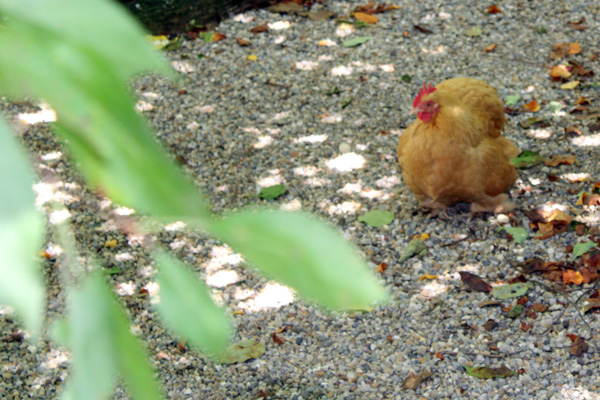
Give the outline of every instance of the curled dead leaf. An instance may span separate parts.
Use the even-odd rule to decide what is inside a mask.
[[[216,42],[221,40],[226,39],[226,35],[223,34],[219,32],[214,32],[213,36],[212,37],[212,42]]]
[[[495,14],[500,13],[502,12],[497,5],[491,5],[488,9],[488,13],[491,14]]]
[[[531,112],[535,112],[539,111],[541,107],[540,106],[536,99],[533,99],[532,101],[524,105],[523,108]]]
[[[493,51],[497,48],[497,44],[490,44],[484,48],[483,52],[486,53]]]
[[[589,98],[581,96],[574,102],[574,105],[582,105],[586,104],[591,105],[592,103],[592,102]]]
[[[553,81],[558,81],[569,78],[572,75],[569,71],[566,66],[561,64],[562,65],[555,66],[551,68],[550,76],[551,76]]]
[[[565,270],[562,274],[562,279],[564,284],[570,284],[581,285],[583,282],[583,278],[582,274],[578,271],[570,270]]]
[[[566,136],[567,135],[575,135],[579,136],[583,134],[582,133],[580,129],[578,127],[574,126],[569,126],[564,128]]]
[[[374,15],[365,13],[363,12],[355,12],[352,14],[356,20],[364,22],[369,24],[373,24],[378,22],[378,17]]]
[[[252,28],[250,30],[251,33],[255,34],[267,32],[269,31],[269,26],[266,22],[265,24],[259,25]]]
[[[250,42],[248,40],[241,38],[237,37],[236,40],[239,45],[243,47],[245,47],[250,46]]]
[[[545,165],[555,167],[562,164],[571,165],[575,162],[576,158],[575,156],[571,155],[555,155],[545,160]]]
[[[411,372],[402,384],[402,388],[407,389],[415,390],[420,384],[422,382],[431,376],[431,372],[429,370],[425,370],[418,374],[416,374]]]

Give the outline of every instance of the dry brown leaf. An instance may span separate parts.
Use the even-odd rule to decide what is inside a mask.
[[[281,344],[285,343],[285,339],[282,338],[275,333],[272,334],[272,339],[274,343],[279,344]]]
[[[578,127],[574,126],[569,126],[564,128],[565,132],[565,134],[569,135],[570,134],[574,134],[579,136],[583,134],[582,133],[580,129]]]
[[[361,12],[355,12],[352,14],[354,18],[358,20],[369,24],[373,24],[378,22],[378,18],[377,16]]]
[[[532,329],[532,325],[525,323],[527,322],[522,322],[521,325],[521,330],[524,332],[528,331],[531,327]]]
[[[571,55],[579,54],[582,50],[581,46],[577,43],[575,42],[569,44],[568,54]]]
[[[582,274],[578,271],[570,270],[563,271],[562,278],[564,284],[570,284],[581,285],[583,282],[583,278]]]
[[[250,30],[251,33],[256,34],[266,32],[270,31],[269,30],[269,26],[266,22],[265,24],[259,25],[252,28]]]
[[[536,112],[540,110],[540,108],[541,108],[536,99],[533,99],[532,101],[524,105],[524,106],[522,107],[531,112]]]
[[[497,44],[491,44],[484,48],[483,52],[486,53],[493,51],[497,48]]]
[[[214,32],[213,36],[212,37],[212,42],[216,42],[222,40],[226,38],[226,35],[223,34],[219,32]]]
[[[239,45],[243,47],[245,47],[250,46],[250,42],[248,40],[241,38],[237,37],[236,40]]]
[[[425,280],[435,280],[439,278],[439,276],[437,275],[424,274],[418,279],[422,281]]]
[[[569,78],[572,74],[568,70],[566,66],[564,65],[559,65],[551,68],[550,76],[551,76],[553,81],[558,81]]]
[[[570,48],[570,43],[564,42],[563,43],[559,43],[554,46],[553,51],[550,56],[553,59],[560,59],[565,57],[569,54]]]
[[[589,346],[584,340],[584,339],[579,336],[573,335],[566,335],[570,337],[572,336],[576,336],[576,338],[572,339],[574,343],[573,344],[569,351],[571,355],[573,355],[577,357],[581,357],[584,353],[588,351],[589,347]]]
[[[497,5],[491,5],[488,9],[488,13],[493,14],[501,13],[501,11],[498,7]]]
[[[502,306],[502,304],[500,301],[494,300],[487,300],[489,301],[484,301],[479,304],[478,307],[480,308],[496,306]]]
[[[575,162],[576,158],[575,156],[571,155],[555,155],[545,160],[545,165],[555,167],[562,164],[571,165]]]
[[[574,61],[569,61],[570,67],[570,72],[574,75],[582,77],[592,77],[595,75],[593,70],[589,70],[585,69],[582,65]]]
[[[542,313],[546,311],[548,308],[549,307],[540,303],[534,303],[531,307],[534,311]]]
[[[415,390],[420,384],[422,382],[431,376],[431,372],[429,370],[425,370],[418,374],[415,374],[411,372],[402,384],[402,388],[407,389]]]
[[[483,279],[476,275],[469,272],[463,271],[459,271],[460,276],[462,281],[468,289],[475,291],[481,292],[488,293],[492,291],[492,286],[485,282]]]
[[[577,30],[582,31],[587,29],[590,28],[584,25],[583,25],[585,21],[585,17],[582,17],[578,20],[574,20],[568,21],[568,25],[574,29]]]
[[[589,98],[581,96],[574,102],[574,105],[581,105],[586,104],[591,105],[592,103],[592,102]]]
[[[379,273],[384,273],[387,268],[387,264],[384,262],[377,267],[376,272]]]
[[[420,25],[414,25],[413,27],[420,32],[427,34],[431,34],[434,32],[429,29]]]
[[[548,215],[547,220],[548,222],[557,221],[562,221],[567,223],[565,224],[569,224],[573,219],[573,217],[558,209],[555,209]]]

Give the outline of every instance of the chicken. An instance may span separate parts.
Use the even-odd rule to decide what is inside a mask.
[[[495,88],[481,80],[460,77],[444,81],[435,87],[424,85],[413,103],[411,114],[416,114],[418,119],[408,127],[400,137],[398,147],[398,158],[403,174],[404,181],[415,194],[421,206],[446,216],[446,208],[460,202],[470,203],[471,215],[482,212],[506,213],[515,208],[515,204],[509,201],[507,192],[518,176],[509,159],[520,154],[520,149],[500,134],[505,125],[504,106]]]

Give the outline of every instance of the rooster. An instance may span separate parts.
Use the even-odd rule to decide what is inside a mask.
[[[447,208],[460,202],[470,203],[470,215],[482,212],[505,213],[515,209],[515,204],[509,201],[507,191],[517,178],[516,170],[509,160],[520,153],[520,149],[500,134],[505,125],[504,106],[495,88],[483,81],[470,78],[455,78],[441,82],[436,87],[424,85],[414,100],[411,115],[416,114],[418,119],[401,134],[398,146],[398,157],[405,182],[415,194],[421,206],[445,217]]]

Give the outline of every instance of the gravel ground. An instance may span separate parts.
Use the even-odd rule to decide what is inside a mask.
[[[188,41],[167,56],[184,77],[179,83],[145,76],[134,83],[138,106],[156,128],[157,136],[209,197],[216,213],[258,203],[273,204],[256,198],[259,189],[282,181],[290,190],[273,203],[286,209],[304,209],[324,216],[360,247],[373,269],[385,262],[388,268],[377,274],[393,294],[390,302],[367,314],[329,314],[304,301],[290,298],[289,291],[247,269],[242,258],[223,244],[174,224],[152,236],[133,233],[131,212],[86,189],[45,123],[19,129],[24,143],[33,154],[40,176],[40,203],[52,221],[51,199],[66,205],[82,254],[99,258],[105,268],[121,269],[109,278],[132,317],[134,330],[147,341],[150,357],[169,399],[318,399],[472,398],[477,399],[600,399],[598,313],[580,314],[581,300],[589,296],[592,285],[562,287],[536,275],[530,279],[540,283],[528,292],[529,302],[547,305],[549,310],[509,319],[502,308],[515,302],[502,300],[502,306],[479,307],[492,296],[466,290],[457,272],[471,271],[491,283],[505,282],[521,273],[517,265],[533,257],[559,262],[569,256],[564,249],[591,236],[565,232],[544,240],[534,240],[525,212],[539,206],[561,208],[592,228],[599,229],[598,206],[575,206],[576,194],[600,180],[598,119],[569,113],[580,96],[589,98],[598,113],[599,93],[585,78],[575,90],[564,90],[549,78],[549,67],[570,59],[598,72],[600,3],[591,0],[570,2],[512,1],[497,3],[502,13],[488,14],[488,5],[473,0],[457,2],[429,1],[395,1],[402,8],[380,14],[378,23],[346,34],[335,22],[254,10],[223,21],[216,29],[228,37],[218,42]],[[510,194],[519,207],[512,218],[530,231],[530,239],[518,245],[497,229],[508,217],[485,216],[466,223],[466,207],[451,208],[448,220],[432,219],[418,210],[414,196],[403,183],[395,155],[399,134],[414,119],[407,113],[422,82],[437,82],[456,76],[482,78],[497,88],[501,96],[521,95],[520,106],[536,98],[542,107],[537,113],[523,112],[509,116],[505,135],[523,149],[539,151],[543,155],[575,155],[576,164],[522,170]],[[257,337],[268,349],[258,360],[227,366],[217,365],[178,345],[177,338],[163,331],[151,307],[154,268],[143,245],[147,240],[158,240],[192,265],[214,290],[214,297],[232,311],[237,340]],[[68,354],[48,341],[23,341],[11,314],[0,308],[0,395],[1,399],[55,398],[68,377]],[[65,311],[57,271],[63,259],[53,256],[55,238],[49,233],[44,271],[49,283],[49,322]],[[506,367],[519,373],[513,377],[483,380],[466,375],[464,366]],[[370,209],[385,209],[397,214],[393,224],[375,229],[356,220]],[[399,264],[398,257],[415,234],[428,234],[426,255]],[[583,50],[560,61],[549,58],[555,43],[578,42]],[[40,109],[31,103],[2,103],[2,110],[11,117]],[[590,347],[580,358],[570,354],[571,341],[566,334],[582,335]],[[428,370],[432,375],[414,390],[401,388],[407,375]],[[326,2],[336,16],[348,16],[361,2]],[[518,124],[531,116],[547,117],[549,125],[524,128]],[[354,36],[371,36],[370,42],[348,49],[340,43]],[[251,34],[249,28],[268,22],[270,32]],[[585,17],[586,30],[575,29],[567,23]],[[282,344],[274,344],[271,334],[285,327]],[[582,135],[566,136],[563,128],[576,125]],[[474,26],[482,27],[482,35],[470,37],[465,33]],[[483,326],[490,318],[498,324],[490,331]],[[438,275],[438,280],[420,280],[423,274]],[[242,47],[234,38],[248,39],[250,46]],[[482,52],[490,44],[498,44],[494,52]],[[113,398],[128,398],[120,388]],[[552,109],[552,101],[562,104],[561,110]],[[137,295],[145,287],[151,296]],[[588,180],[578,183],[576,173]],[[548,174],[562,179],[550,182]],[[421,32],[414,25],[433,31]]]

